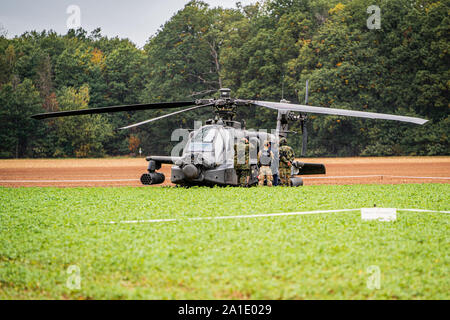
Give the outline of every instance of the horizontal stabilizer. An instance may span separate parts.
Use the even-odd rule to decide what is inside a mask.
[[[294,171],[294,175],[306,175],[321,174],[325,174],[326,172],[325,166],[323,164],[313,163],[305,163],[297,161],[292,162]]]

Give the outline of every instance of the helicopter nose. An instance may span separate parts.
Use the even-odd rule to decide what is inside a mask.
[[[199,174],[197,167],[192,164],[186,164],[188,165],[184,166],[182,170],[186,178],[190,179],[194,179],[198,178]]]

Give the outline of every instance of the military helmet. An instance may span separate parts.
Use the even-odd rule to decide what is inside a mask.
[[[287,139],[284,137],[282,137],[279,141],[279,145],[282,146],[287,145]]]

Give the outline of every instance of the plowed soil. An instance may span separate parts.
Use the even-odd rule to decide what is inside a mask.
[[[147,161],[142,158],[127,158],[109,159],[46,159],[0,160],[0,186],[11,187],[45,187],[49,186],[64,187],[135,186],[142,186],[139,180],[140,176],[147,171]],[[332,184],[388,184],[411,183],[450,183],[450,157],[378,157],[376,158],[331,158],[299,159],[304,162],[322,163],[326,165],[327,175],[319,175],[303,176],[305,185]],[[163,185],[171,185],[170,180],[170,165],[164,165],[160,171],[166,175],[166,180]]]

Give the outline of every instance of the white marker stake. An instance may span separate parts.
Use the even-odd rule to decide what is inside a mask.
[[[396,219],[396,208],[379,208],[376,207],[372,208],[361,208],[361,216],[362,220],[370,220],[389,221],[395,221]]]

